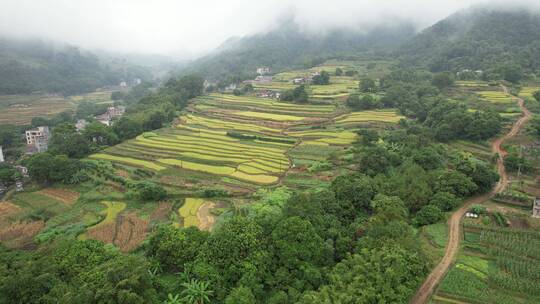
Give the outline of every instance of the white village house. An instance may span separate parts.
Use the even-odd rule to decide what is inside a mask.
[[[3,153],[2,146],[0,146],[0,163],[4,162],[5,161]]]
[[[41,126],[34,129],[29,130],[25,131],[25,135],[27,143],[27,154],[31,154],[44,152],[48,150],[48,142],[50,137],[49,126]]]
[[[36,138],[43,137],[47,138],[48,139],[50,135],[49,128],[48,126],[39,126],[37,128],[25,131],[26,139],[28,145],[33,145],[35,142]]]
[[[112,125],[112,120],[116,118],[120,117],[125,113],[125,109],[127,109],[123,106],[111,106],[113,107],[108,107],[106,112],[102,114],[95,117],[97,121],[108,126]]]
[[[256,70],[257,74],[262,75],[269,74],[271,73],[271,69],[268,67],[258,67]]]

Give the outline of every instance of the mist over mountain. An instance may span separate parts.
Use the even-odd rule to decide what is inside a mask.
[[[107,85],[118,85],[119,81],[140,78],[144,80],[152,79],[150,72],[145,68],[115,57],[99,57],[95,54],[78,48],[74,46],[34,39],[22,40],[0,38],[0,94],[25,94],[37,92],[58,93],[69,95],[90,92]]]
[[[496,7],[482,6],[458,12],[426,29],[404,45],[400,50],[404,62],[409,65],[423,66],[435,72],[448,70],[455,71],[466,69],[495,72],[502,65],[518,66],[527,72],[539,71],[540,67],[540,15],[537,11],[523,8]]]
[[[352,29],[336,29],[318,33],[302,31],[298,24],[287,22],[274,30],[264,33],[238,38],[229,39],[212,53],[193,62],[180,72],[183,73],[198,73],[210,79],[220,79],[232,75],[242,78],[251,76],[257,67],[262,65],[271,67],[275,71],[290,68],[314,65],[330,57],[338,57],[357,56],[362,53],[375,53],[384,55],[415,35],[415,27],[409,23],[377,26],[367,31],[360,31]]]

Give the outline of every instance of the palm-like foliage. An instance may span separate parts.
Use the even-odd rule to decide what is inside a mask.
[[[195,280],[190,281],[181,285],[185,288],[181,295],[185,296],[181,299],[187,303],[192,304],[203,304],[210,303],[210,297],[214,291],[209,290],[209,286],[208,283]]]
[[[164,304],[182,304],[182,302],[180,297],[181,296],[177,294],[173,295],[169,293],[167,298],[168,299],[164,301]]]

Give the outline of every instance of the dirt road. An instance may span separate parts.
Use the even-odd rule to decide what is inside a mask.
[[[518,104],[523,114],[514,124],[509,132],[505,135],[496,139],[492,143],[491,148],[493,153],[498,155],[497,164],[497,169],[501,178],[490,193],[471,198],[464,203],[462,207],[452,214],[448,221],[448,240],[444,256],[437,266],[431,272],[410,302],[412,304],[426,304],[436,288],[454,262],[460,247],[461,235],[461,219],[471,205],[481,203],[489,199],[497,193],[502,192],[508,182],[508,177],[504,168],[503,159],[506,153],[501,146],[506,140],[518,134],[523,127],[531,117],[531,113],[524,105],[523,99],[517,98]],[[501,85],[504,92],[508,93],[507,87]]]

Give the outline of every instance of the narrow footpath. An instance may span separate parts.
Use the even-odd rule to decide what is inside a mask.
[[[508,177],[504,166],[503,159],[507,154],[501,146],[508,139],[518,134],[531,118],[531,113],[524,105],[524,100],[520,98],[516,97],[518,105],[522,111],[522,115],[513,125],[510,131],[505,135],[494,140],[491,145],[492,153],[498,155],[497,164],[497,169],[501,179],[489,193],[471,198],[465,201],[462,207],[453,213],[448,221],[448,239],[443,258],[426,279],[410,302],[412,304],[423,304],[428,303],[429,299],[448,271],[453,264],[459,251],[462,236],[461,227],[461,220],[471,205],[475,204],[479,204],[488,200],[498,193],[502,192],[505,188],[508,182]],[[503,92],[508,93],[508,89],[502,85]]]

